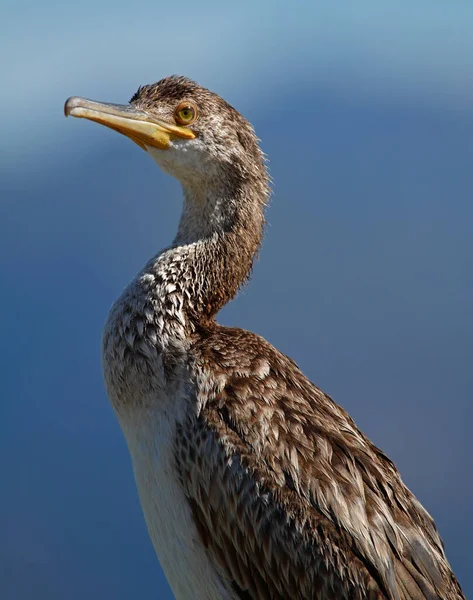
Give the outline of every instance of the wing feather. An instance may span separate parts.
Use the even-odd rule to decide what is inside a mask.
[[[442,543],[432,519],[402,482],[394,464],[361,433],[346,412],[304,377],[293,361],[279,353],[262,338],[243,330],[215,327],[208,330],[193,350],[195,360],[192,370],[199,413],[179,425],[176,441],[177,466],[202,540],[234,598],[246,600],[305,599],[324,600],[337,599],[452,600],[464,597],[445,557]]]

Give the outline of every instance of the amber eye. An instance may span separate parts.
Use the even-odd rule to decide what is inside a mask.
[[[197,111],[196,106],[189,102],[184,102],[179,104],[175,112],[175,121],[181,125],[188,125],[192,123],[196,120],[197,116]]]

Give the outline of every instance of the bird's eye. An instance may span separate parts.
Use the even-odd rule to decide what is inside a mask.
[[[181,125],[188,125],[192,123],[196,120],[197,116],[197,109],[192,103],[188,102],[184,102],[179,104],[175,112],[175,121]]]

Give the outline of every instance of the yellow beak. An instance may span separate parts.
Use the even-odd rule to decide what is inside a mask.
[[[178,126],[161,121],[144,111],[138,110],[129,105],[119,105],[96,102],[79,97],[71,97],[66,101],[64,109],[66,117],[70,115],[79,118],[85,118],[99,123],[117,131],[127,136],[145,150],[147,146],[153,146],[160,149],[168,148],[170,140],[174,138],[194,139],[197,135],[186,127]]]

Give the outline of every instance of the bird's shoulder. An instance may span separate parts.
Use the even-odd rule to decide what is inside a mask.
[[[214,326],[198,334],[193,345],[191,369],[199,415],[194,421],[183,425],[177,438],[180,474],[202,536],[211,552],[238,589],[246,593],[242,598],[281,598],[297,588],[300,598],[332,598],[348,598],[439,599],[462,598],[460,590],[446,560],[441,541],[432,519],[402,482],[392,461],[360,431],[346,412],[304,376],[294,361],[279,352],[261,337],[244,330]]]

